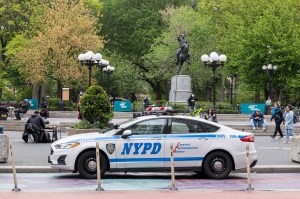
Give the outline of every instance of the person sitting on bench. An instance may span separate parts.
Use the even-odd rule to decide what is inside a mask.
[[[17,110],[15,112],[16,120],[21,120],[20,112],[21,113],[26,114],[26,113],[28,110],[30,106],[30,103],[26,100],[28,99],[24,99],[21,104],[21,107]]]

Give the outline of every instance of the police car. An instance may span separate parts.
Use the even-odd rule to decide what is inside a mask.
[[[51,154],[48,159],[52,168],[77,172],[84,178],[96,178],[96,142],[99,142],[101,175],[103,176],[105,172],[124,171],[170,171],[170,156],[171,152],[170,145],[173,144],[174,160],[175,171],[186,171],[203,172],[208,178],[219,179],[225,178],[234,170],[246,168],[246,145],[249,144],[250,148],[250,154],[249,156],[251,167],[255,166],[257,159],[257,154],[254,143],[254,137],[252,133],[238,131],[220,124],[194,117],[186,116],[152,116],[141,116],[108,130],[103,133],[97,133],[82,134],[66,137],[55,142],[51,146]]]

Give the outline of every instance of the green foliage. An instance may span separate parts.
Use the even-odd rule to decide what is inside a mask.
[[[49,98],[47,99],[49,104],[49,105],[48,109],[51,111],[57,111],[59,106],[59,102],[61,101],[60,98]],[[64,111],[75,111],[75,109],[76,105],[70,100],[71,101],[63,101],[64,105]]]
[[[112,119],[113,115],[111,108],[111,106],[109,102],[108,97],[101,86],[92,86],[88,88],[86,92],[83,96],[80,102],[80,110],[82,114],[83,118],[93,125],[97,124],[100,128],[106,126],[108,122]]]
[[[98,123],[100,122],[97,122],[93,124],[89,123],[86,119],[84,119],[79,122],[71,126],[71,128],[82,129],[87,129],[96,128],[100,128],[99,124]]]

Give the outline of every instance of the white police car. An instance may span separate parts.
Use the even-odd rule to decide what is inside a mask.
[[[83,178],[96,178],[96,158],[95,154],[96,142],[99,142],[101,164],[101,176],[107,171],[170,171],[170,144],[173,143],[174,149],[175,171],[189,171],[202,172],[207,176],[211,178],[219,179],[227,177],[232,170],[246,168],[246,144],[250,145],[250,161],[251,167],[255,166],[257,159],[257,154],[254,143],[254,137],[252,133],[241,132],[222,125],[198,118],[186,116],[141,116],[122,124],[117,128],[109,130],[102,134],[98,133],[81,134],[67,137],[54,142],[51,146],[51,153],[49,160],[51,167],[64,170],[78,171]]]

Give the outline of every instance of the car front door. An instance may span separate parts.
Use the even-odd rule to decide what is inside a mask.
[[[207,127],[206,129],[206,124],[196,120],[172,118],[169,123],[169,133],[166,137],[165,148],[166,159],[170,157],[170,151],[171,153],[170,147],[171,143],[173,144],[174,158],[174,166],[183,168],[188,167],[193,167],[200,168],[203,159],[208,150],[212,140],[216,136],[212,133],[208,132]],[[165,164],[166,167],[170,167],[170,161],[166,161]]]
[[[165,152],[164,148],[166,125],[166,119],[162,118],[155,118],[139,122],[125,129],[124,132],[129,130],[132,134],[127,137],[124,137],[118,140],[116,144],[117,148],[117,160],[120,166],[124,163],[124,168],[145,168],[164,167],[164,158]]]

